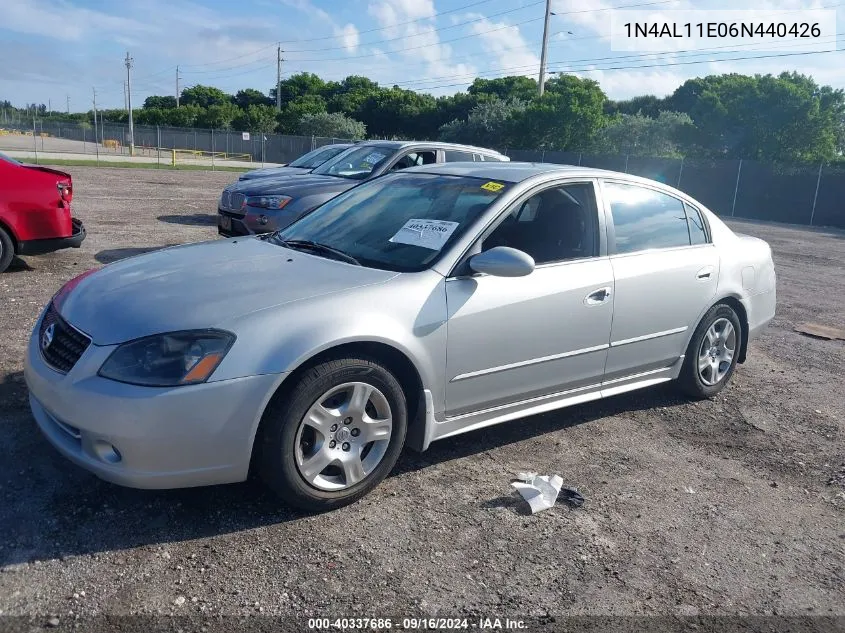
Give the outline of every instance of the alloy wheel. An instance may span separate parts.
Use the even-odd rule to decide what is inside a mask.
[[[726,318],[719,318],[713,322],[707,330],[701,344],[698,355],[698,367],[699,377],[705,385],[712,386],[718,384],[726,375],[731,367],[737,344],[736,330],[730,321]]]
[[[333,387],[318,398],[305,414],[298,428],[295,441],[295,459],[298,472],[307,483],[320,490],[335,491],[346,489],[361,482],[375,469],[385,456],[393,430],[392,413],[387,399],[381,391],[372,385],[362,382],[350,382]]]

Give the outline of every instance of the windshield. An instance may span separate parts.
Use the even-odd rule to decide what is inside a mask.
[[[509,184],[481,178],[451,176],[421,173],[395,173],[377,178],[336,197],[273,236],[274,241],[300,240],[314,242],[342,252],[366,266],[404,272],[421,271],[433,264],[443,250],[449,246],[508,188]]]
[[[327,175],[362,180],[370,176],[376,166],[393,154],[395,150],[389,147],[373,146],[362,146],[352,148],[325,163],[312,172],[316,174]]]
[[[291,162],[288,166],[309,169],[313,169],[321,165],[328,160],[347,149],[345,146],[331,146],[329,147],[321,147],[311,151]]]
[[[18,161],[8,156],[1,152],[0,153],[0,160],[4,160],[4,161],[17,165],[22,164]]]

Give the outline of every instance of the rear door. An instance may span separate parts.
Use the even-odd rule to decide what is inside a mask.
[[[657,373],[675,363],[685,352],[685,346],[701,315],[713,301],[718,283],[719,259],[717,251],[711,242],[700,214],[679,199],[656,188],[607,179],[600,184],[608,225],[608,245],[615,283],[614,313],[604,381],[618,381],[630,375],[651,372]]]

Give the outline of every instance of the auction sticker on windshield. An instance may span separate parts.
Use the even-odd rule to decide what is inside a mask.
[[[389,240],[391,242],[423,247],[433,250],[440,250],[459,225],[459,222],[411,218]]]
[[[366,157],[363,162],[371,165],[375,165],[386,156],[377,152],[373,152]]]

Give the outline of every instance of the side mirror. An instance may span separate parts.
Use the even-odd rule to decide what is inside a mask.
[[[510,247],[498,246],[471,257],[468,262],[470,268],[475,272],[504,277],[519,277],[528,275],[534,271],[535,265],[533,258],[524,252]]]

